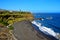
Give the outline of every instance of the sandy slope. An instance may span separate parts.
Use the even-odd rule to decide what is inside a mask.
[[[14,25],[14,31],[13,32],[15,36],[18,40],[51,40],[45,36],[43,36],[41,32],[40,35],[32,26],[30,22],[28,21],[24,21],[20,22],[14,23],[13,27]]]

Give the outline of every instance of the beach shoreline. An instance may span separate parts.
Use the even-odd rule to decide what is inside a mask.
[[[13,27],[14,26],[13,34],[14,32],[15,37],[19,40],[52,40],[46,36],[44,36],[41,32],[37,32],[34,27],[33,27],[31,22],[29,21],[25,21],[27,20],[19,22],[14,23]]]

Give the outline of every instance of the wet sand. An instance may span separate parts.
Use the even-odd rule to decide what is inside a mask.
[[[31,21],[23,21],[15,23],[14,23],[13,27],[14,25],[14,29],[13,32],[15,37],[19,40],[51,40],[46,36],[45,36],[41,33],[39,33],[35,30],[30,22]]]

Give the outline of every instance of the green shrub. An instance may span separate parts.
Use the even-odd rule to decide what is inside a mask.
[[[13,26],[9,26],[9,29],[12,30],[15,28]]]
[[[0,24],[1,23],[6,26],[9,24],[5,21],[0,20]]]

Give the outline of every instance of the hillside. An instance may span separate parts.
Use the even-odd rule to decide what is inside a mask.
[[[18,21],[25,20],[32,20],[33,19],[33,15],[29,12],[18,11],[14,11],[4,10],[0,10],[0,20],[8,22],[10,24],[11,24]]]
[[[12,25],[16,22],[22,21],[25,20],[31,20],[29,21],[33,20],[33,15],[29,12],[17,11],[12,11],[0,9],[0,40],[16,40],[16,38],[14,36],[12,32],[14,28]]]

